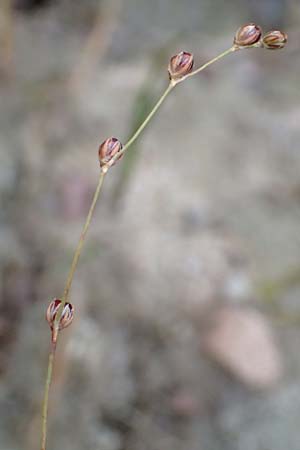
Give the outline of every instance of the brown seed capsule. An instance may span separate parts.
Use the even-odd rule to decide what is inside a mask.
[[[173,56],[170,60],[168,68],[169,76],[170,80],[177,80],[183,77],[189,73],[190,73],[193,67],[194,62],[194,58],[192,54],[187,52],[182,51],[176,55]]]
[[[276,30],[266,33],[265,35],[262,40],[262,41],[264,48],[269,49],[275,50],[276,49],[280,49],[284,47],[287,42],[287,38],[288,38],[286,33]]]
[[[258,44],[261,38],[262,34],[262,30],[259,26],[254,24],[255,23],[250,23],[240,27],[237,31],[234,38],[234,45],[237,47],[254,46],[252,45]]]
[[[99,152],[98,150],[99,155],[100,167],[101,167],[109,163],[114,156],[122,149],[122,145],[120,141],[116,138],[112,137],[107,139],[99,146]],[[119,159],[120,159],[122,155],[118,158]],[[114,163],[115,164],[116,160]]]
[[[74,314],[74,310],[73,306],[69,303],[65,303],[65,304],[59,321],[58,330],[62,330],[70,325],[73,319]],[[46,319],[48,322],[52,331],[53,331],[56,318],[59,309],[62,302],[58,299],[54,299],[50,304],[48,307],[46,314]]]

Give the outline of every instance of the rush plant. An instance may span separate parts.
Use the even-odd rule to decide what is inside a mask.
[[[81,233],[73,258],[62,296],[51,301],[46,314],[46,318],[51,328],[51,341],[46,379],[42,412],[42,425],[41,450],[46,450],[47,427],[49,395],[56,349],[59,336],[61,331],[72,323],[75,309],[69,301],[70,291],[82,249],[105,178],[112,167],[124,154],[136,140],[157,112],[170,93],[174,90],[176,86],[199,73],[209,66],[226,56],[241,50],[253,48],[272,49],[280,49],[284,47],[287,41],[287,35],[281,31],[273,30],[264,35],[261,28],[255,24],[251,23],[239,28],[234,37],[233,43],[228,49],[199,67],[193,70],[194,58],[190,52],[182,51],[170,58],[168,69],[169,82],[165,90],[153,108],[129,140],[124,145],[115,137],[107,138],[100,146],[98,151],[100,167],[98,181],[88,214]]]

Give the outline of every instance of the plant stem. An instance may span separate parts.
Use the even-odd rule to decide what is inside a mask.
[[[117,159],[132,145],[144,129],[151,120],[169,94],[175,86],[171,81],[168,86],[146,118],[139,127],[133,135],[118,153],[111,159],[107,165],[108,168],[112,166]]]
[[[78,263],[85,238],[91,222],[94,211],[103,183],[105,175],[105,172],[101,170],[101,171],[96,189],[93,198],[82,232],[76,249],[73,258],[71,266],[65,286],[63,295],[62,300],[62,310],[65,303],[68,301],[69,293],[72,283],[75,271]]]
[[[105,175],[105,172],[101,170],[97,186],[93,198],[79,241],[75,251],[71,266],[65,287],[61,305],[59,309],[53,326],[51,348],[49,354],[48,366],[45,386],[42,413],[42,429],[41,450],[46,450],[47,426],[48,413],[49,395],[50,387],[52,379],[53,366],[59,329],[59,323],[64,306],[68,299],[69,293],[72,283],[74,275],[79,259],[85,238],[91,222],[94,211],[103,183]]]
[[[147,125],[158,110],[161,105],[164,101],[173,88],[174,86],[170,83],[165,91],[160,98],[144,121],[137,130],[134,134],[125,145],[123,148],[123,151],[126,151],[134,142]]]
[[[51,348],[49,354],[47,374],[46,378],[44,394],[44,398],[42,412],[42,431],[41,450],[46,450],[47,427],[48,410],[49,398],[50,385],[51,385],[53,368],[56,346],[56,342],[51,341]]]
[[[46,450],[47,422],[48,414],[49,392],[52,378],[53,366],[57,340],[59,332],[59,324],[65,304],[68,300],[69,294],[74,276],[75,271],[77,267],[84,241],[92,219],[96,204],[100,194],[105,175],[110,168],[120,157],[136,140],[153,117],[169,94],[177,84],[195,75],[210,65],[237,49],[238,48],[232,47],[179,80],[171,80],[168,86],[145,119],[133,135],[118,153],[112,157],[108,163],[102,167],[97,185],[89,211],[75,251],[64,290],[61,304],[58,311],[53,325],[52,336],[52,344],[49,356],[48,367],[44,395],[42,418],[42,439],[41,450]]]
[[[191,72],[183,77],[177,81],[177,83],[181,82],[199,73],[205,69],[209,66],[214,63],[231,53],[238,50],[238,48],[234,46],[231,47],[214,58],[210,60],[206,63],[201,66],[197,69]]]
[[[129,140],[123,147],[109,162],[106,166],[107,170],[119,159],[121,155],[125,153],[128,149],[135,141],[150,121],[164,101],[175,86],[186,79],[195,75],[199,73],[212,64],[216,62],[231,53],[238,50],[238,47],[233,46],[228,49],[206,63],[201,66],[197,69],[183,77],[177,80],[171,80],[167,88],[157,102],[149,114],[137,130]]]

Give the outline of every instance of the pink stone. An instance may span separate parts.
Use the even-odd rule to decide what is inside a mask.
[[[213,324],[204,337],[203,344],[203,348],[207,355],[221,365],[225,370],[229,371],[232,375],[251,388],[259,389],[271,387],[279,380],[282,373],[282,366],[281,359],[270,329],[264,317],[258,312],[253,310],[236,307],[225,307],[214,312]]]

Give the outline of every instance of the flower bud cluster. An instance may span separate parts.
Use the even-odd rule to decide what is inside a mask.
[[[271,31],[263,35],[261,27],[253,23],[249,23],[240,27],[237,31],[234,38],[234,46],[236,49],[252,47],[262,47],[268,49],[280,49],[284,47],[287,42],[287,34],[283,32],[276,30]]]
[[[287,34],[278,30],[270,31],[264,35],[261,27],[253,23],[249,23],[240,27],[235,34],[233,44],[232,50],[236,50],[244,48],[259,47],[270,49],[280,49],[284,47],[287,42]],[[183,80],[186,76],[192,72],[194,61],[193,54],[185,51],[182,51],[171,57],[168,68],[169,78],[174,85]],[[195,70],[196,74],[199,70]]]

